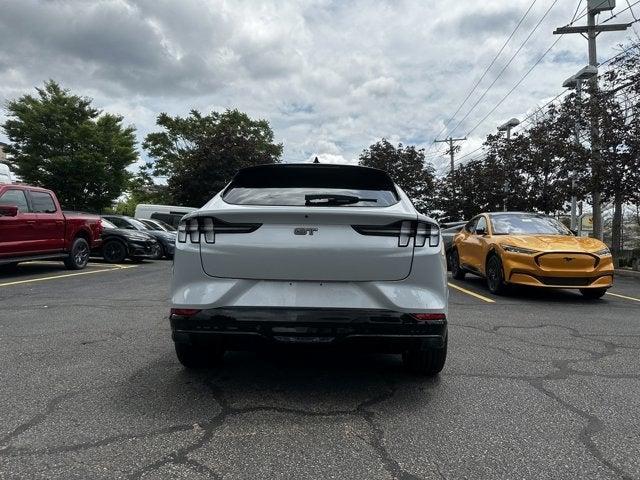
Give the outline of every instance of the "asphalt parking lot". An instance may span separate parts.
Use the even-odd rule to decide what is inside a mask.
[[[96,262],[83,272],[68,272],[57,263],[22,265],[17,272],[0,274],[0,479],[163,479],[257,479],[261,478],[436,479],[640,478],[640,281],[623,277],[603,300],[588,301],[572,291],[517,290],[507,297],[492,297],[478,278],[454,283],[451,290],[449,357],[441,376],[430,380],[405,373],[397,356],[283,352],[227,354],[225,366],[219,371],[188,373],[176,362],[170,337],[167,296],[170,261],[114,266]]]

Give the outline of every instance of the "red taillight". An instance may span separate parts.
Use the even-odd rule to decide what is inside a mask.
[[[170,314],[179,316],[188,317],[193,316],[200,312],[202,310],[196,309],[174,308],[170,309]]]
[[[415,318],[415,319],[423,321],[435,321],[446,320],[446,315],[442,313],[415,313],[411,315]]]

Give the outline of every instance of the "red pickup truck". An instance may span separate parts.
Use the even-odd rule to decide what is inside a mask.
[[[91,215],[63,213],[55,194],[51,190],[18,184],[0,184],[0,265],[11,265],[30,260],[63,260],[67,269],[83,269],[88,264],[90,249],[100,247],[102,228],[100,217]]]

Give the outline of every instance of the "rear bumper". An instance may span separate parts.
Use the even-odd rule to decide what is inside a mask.
[[[245,308],[218,308],[203,310],[193,316],[187,317],[176,315],[170,317],[173,341],[181,343],[223,342],[227,349],[249,349],[272,344],[297,344],[354,348],[391,353],[401,352],[409,348],[443,348],[447,334],[447,320],[418,321],[409,314],[384,310],[292,308]]]

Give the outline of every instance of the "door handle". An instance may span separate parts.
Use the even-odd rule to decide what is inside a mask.
[[[29,224],[34,224],[37,222],[34,220],[27,220],[26,223]]]

